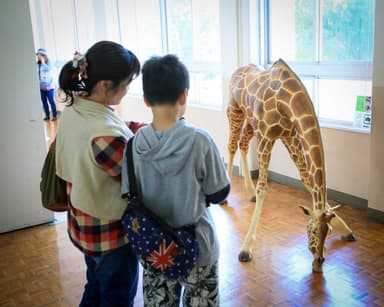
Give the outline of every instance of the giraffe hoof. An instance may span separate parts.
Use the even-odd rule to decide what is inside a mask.
[[[251,256],[250,252],[241,251],[238,257],[239,261],[242,262],[248,262],[252,260],[252,254]]]
[[[228,205],[228,200],[226,199],[224,200],[218,204],[222,205]]]
[[[351,232],[351,233],[345,236],[342,236],[341,239],[345,241],[355,241],[357,240],[355,235]]]
[[[312,270],[313,273],[322,273],[323,272],[322,267],[313,267]]]
[[[256,202],[256,196],[254,196],[249,200],[252,202]]]

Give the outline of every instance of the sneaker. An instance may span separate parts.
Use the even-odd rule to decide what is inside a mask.
[[[43,120],[45,121],[49,120],[49,117],[44,117]]]
[[[56,121],[56,119],[58,118],[54,117],[50,120],[52,121]]]

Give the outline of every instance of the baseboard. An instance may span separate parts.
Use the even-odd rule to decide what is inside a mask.
[[[367,214],[370,219],[381,223],[384,223],[384,212],[382,211],[377,210],[372,208],[368,208],[367,210]]]
[[[368,201],[365,199],[331,189],[327,189],[327,195],[328,199],[333,200],[337,202],[350,205],[352,207],[364,210],[367,210],[368,206]],[[268,173],[268,179],[274,182],[277,182],[291,187],[298,188],[302,190],[306,190],[304,186],[300,180],[270,171]],[[258,178],[254,177],[251,173],[252,178]]]
[[[331,189],[327,189],[327,193],[328,199],[333,200],[340,203],[347,204],[352,207],[366,211],[368,218],[384,224],[384,212],[374,209],[368,207],[368,200],[335,190]],[[300,180],[277,173],[276,172],[268,171],[268,180],[306,191],[305,187]],[[254,170],[250,172],[252,179],[257,179],[259,174],[259,170]],[[233,174],[236,175],[241,176],[240,168],[237,166],[233,166]]]

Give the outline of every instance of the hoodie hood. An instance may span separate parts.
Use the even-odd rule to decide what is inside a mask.
[[[181,119],[170,129],[166,131],[155,131],[151,125],[142,128],[136,133],[134,144],[134,152],[138,155],[145,161],[152,164],[161,175],[175,175],[182,169],[191,154],[196,132],[194,127],[188,126],[185,120]]]

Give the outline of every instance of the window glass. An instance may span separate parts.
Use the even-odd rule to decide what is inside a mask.
[[[75,9],[76,25],[78,32],[77,31],[78,42],[78,46],[81,52],[85,52],[92,44],[96,40],[94,28],[95,20],[93,6],[93,0],[75,0]]]
[[[194,37],[192,17],[192,0],[168,0],[167,3],[167,17],[168,39],[168,44],[169,52],[175,54],[179,56],[181,60],[189,62],[193,62],[194,58],[193,54],[194,44]]]
[[[119,41],[118,28],[118,22],[116,16],[116,8],[112,0],[97,1],[91,0],[75,0],[75,10],[78,45],[81,52],[85,52],[91,46],[98,41],[103,40]]]
[[[188,95],[189,100],[193,103],[199,102],[199,104],[204,105],[211,105],[222,106],[222,78],[221,74],[209,73],[190,73],[190,89]]]
[[[219,1],[188,0],[167,0],[167,16],[168,36],[169,52],[176,54],[184,61],[197,63],[206,62],[212,62],[219,63],[221,59],[220,44],[219,7]]]
[[[111,40],[119,42],[127,48],[134,52],[142,63],[152,55],[175,54],[185,63],[191,73],[191,87],[189,96],[191,104],[201,104],[222,107],[222,93],[220,25],[219,19],[220,11],[219,0],[129,0],[73,0],[69,1],[51,0],[30,0],[33,25],[36,45],[43,46],[49,50],[57,53],[56,65],[59,69],[66,61],[70,59],[76,49],[85,53],[89,47],[99,40]],[[130,84],[130,94],[142,95],[141,77]]]
[[[295,67],[295,71],[307,88],[319,117],[342,125],[352,123],[354,119],[354,113],[357,96],[370,96],[371,82],[367,81],[372,77],[373,39],[374,13],[374,0],[267,0],[266,32],[267,38],[267,60],[269,64],[281,57]],[[314,77],[309,79],[304,78],[309,74]]]
[[[373,26],[374,0],[323,0],[321,8],[322,14],[322,60],[327,61],[351,61],[372,60],[373,44]]]
[[[56,60],[65,62],[71,59],[76,49],[75,36],[75,27],[74,13],[73,2],[57,0],[51,1],[52,8],[53,26],[55,46],[56,48]],[[62,16],[66,16],[66,18],[62,18]]]
[[[314,79],[312,78],[304,77],[300,78],[300,79],[305,87],[312,101],[314,101]]]
[[[319,112],[318,116],[321,118],[350,122],[354,122],[355,109],[358,96],[371,96],[372,81],[356,80],[348,80],[320,79],[319,82]]]
[[[269,62],[273,62],[281,58],[287,61],[313,61],[315,53],[315,0],[269,0]]]
[[[316,61],[316,41],[318,36],[319,51],[321,49],[320,61],[363,61],[372,60],[373,40],[373,30],[374,0],[320,0],[320,10],[316,11],[316,0],[269,0],[269,62],[273,62],[279,58],[289,61]],[[322,26],[316,31],[316,18],[318,14]]]
[[[50,1],[46,0],[30,0],[31,12],[31,18],[33,30],[35,46],[35,49],[42,48],[46,49],[51,60],[55,60],[55,45],[54,40],[55,38],[52,23],[53,19],[46,13],[51,11],[51,5]]]
[[[221,64],[220,32],[219,5],[219,0],[206,1],[200,0],[166,0],[167,18],[168,42],[168,52],[175,54],[185,63],[190,71],[191,78],[191,84],[189,94],[189,99],[192,104],[202,104],[216,106],[222,106],[222,77],[218,68]]]
[[[143,62],[153,55],[162,55],[162,39],[160,15],[159,1],[155,0],[136,0],[132,1],[120,0],[118,6],[120,25],[121,41],[124,46],[136,54],[141,62]]]
[[[103,5],[94,6],[96,10],[95,14],[97,22],[96,23],[96,34],[97,32],[96,39],[99,40],[107,40],[119,42],[120,41],[119,24],[117,0],[105,0],[101,2]]]

